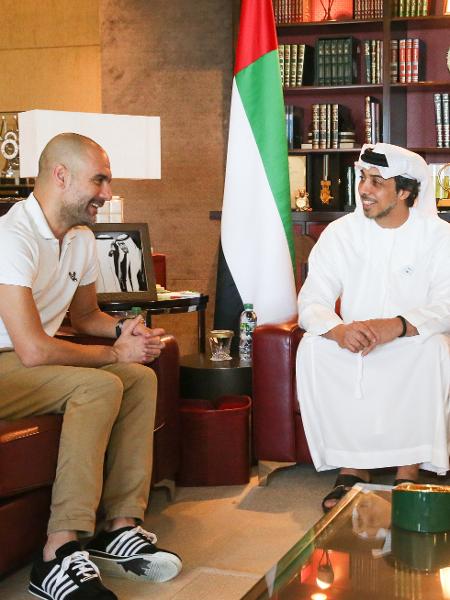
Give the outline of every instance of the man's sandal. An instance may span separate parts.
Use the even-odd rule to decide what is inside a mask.
[[[322,508],[324,513],[328,512],[336,505],[330,506],[326,506],[326,502],[330,500],[336,500],[337,502],[347,494],[356,483],[370,483],[357,476],[349,474],[339,474],[335,482],[335,487],[323,498],[322,503]]]

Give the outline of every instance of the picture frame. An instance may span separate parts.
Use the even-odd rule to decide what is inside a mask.
[[[97,289],[98,304],[132,302],[145,302],[157,300],[156,285],[153,264],[151,257],[151,246],[148,225],[144,223],[96,223],[91,228],[97,241],[97,251],[99,263],[99,276],[96,283]]]

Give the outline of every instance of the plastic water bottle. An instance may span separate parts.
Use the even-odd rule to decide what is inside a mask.
[[[239,345],[239,359],[245,361],[252,361],[253,332],[257,324],[257,318],[256,314],[253,310],[253,304],[246,303],[248,304],[244,304],[244,311],[240,314],[239,334],[240,332]]]

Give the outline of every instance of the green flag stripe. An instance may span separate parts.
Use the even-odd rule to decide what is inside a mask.
[[[286,132],[284,106],[278,60],[278,51],[275,50],[264,55],[236,75],[236,82],[244,108],[256,141],[268,179],[284,228],[293,265],[295,265],[295,258],[292,225]]]

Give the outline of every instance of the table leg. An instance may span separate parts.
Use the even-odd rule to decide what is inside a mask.
[[[199,353],[205,353],[206,349],[205,342],[205,338],[206,320],[205,316],[206,310],[199,310],[198,313],[198,349]]]

